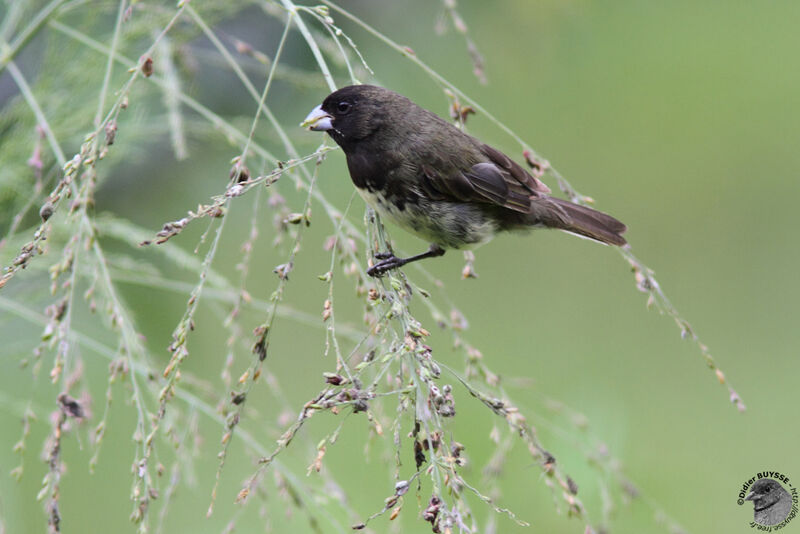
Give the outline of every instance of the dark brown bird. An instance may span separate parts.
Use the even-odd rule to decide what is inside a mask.
[[[781,523],[789,514],[792,508],[792,498],[788,491],[777,481],[769,478],[762,478],[754,483],[750,492],[745,498],[745,500],[752,501],[754,506],[754,521],[759,524],[766,526],[772,526]]]
[[[620,246],[626,244],[623,234],[627,227],[615,218],[590,208],[550,196],[549,188],[500,151],[485,144],[403,96],[384,88],[368,85],[356,85],[343,88],[331,94],[310,113],[302,125],[316,131],[326,131],[344,151],[352,181],[363,198],[378,214],[431,243],[427,252],[408,258],[400,258],[387,254],[378,257],[381,261],[367,271],[372,276],[379,276],[389,270],[420,259],[443,255],[446,248],[467,248],[489,241],[497,232],[541,227],[558,229],[607,244]]]

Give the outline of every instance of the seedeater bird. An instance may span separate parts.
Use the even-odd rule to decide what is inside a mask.
[[[433,113],[420,107],[404,96],[384,88],[370,85],[353,85],[334,91],[308,115],[301,125],[315,131],[325,131],[344,151],[351,179],[361,196],[381,216],[431,243],[429,251],[407,258],[399,258],[390,253],[375,256],[380,261],[367,271],[370,276],[380,276],[391,269],[425,258],[444,255],[446,249],[468,248],[489,241],[497,232],[540,227],[558,229],[604,243],[620,246],[626,244],[623,234],[627,227],[615,218],[593,209],[551,196],[549,188],[500,151],[467,134]]]
[[[745,500],[752,501],[754,506],[754,522],[767,526],[772,526],[782,522],[789,514],[792,508],[792,498],[788,491],[777,481],[769,478],[764,478],[756,481],[753,485],[751,491],[745,498]]]

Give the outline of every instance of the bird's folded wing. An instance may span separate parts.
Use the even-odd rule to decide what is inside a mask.
[[[519,212],[528,213],[531,208],[531,199],[550,192],[549,188],[527,172],[520,166],[501,152],[484,144],[480,151],[491,161],[478,163],[464,171],[457,171],[444,177],[432,167],[422,166],[422,184],[430,198],[453,201],[491,203]]]
[[[511,183],[515,186],[519,184],[533,196],[541,196],[536,193],[549,194],[551,191],[545,184],[533,176],[514,161],[498,150],[488,145],[484,144],[481,148],[482,152],[488,157],[490,161],[509,174],[513,180]]]

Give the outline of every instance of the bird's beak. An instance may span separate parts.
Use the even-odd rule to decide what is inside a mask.
[[[312,110],[300,125],[301,127],[306,128],[312,131],[326,131],[332,129],[332,116],[322,110],[321,105]]]
[[[745,498],[744,500],[748,501],[752,501],[756,499],[756,496],[754,492],[752,490]]]

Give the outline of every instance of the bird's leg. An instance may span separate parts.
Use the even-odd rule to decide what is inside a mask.
[[[375,254],[376,258],[381,260],[367,270],[367,274],[372,277],[380,277],[388,271],[416,261],[431,257],[437,257],[445,254],[445,250],[436,244],[431,244],[427,252],[406,258],[397,258],[392,252]]]

